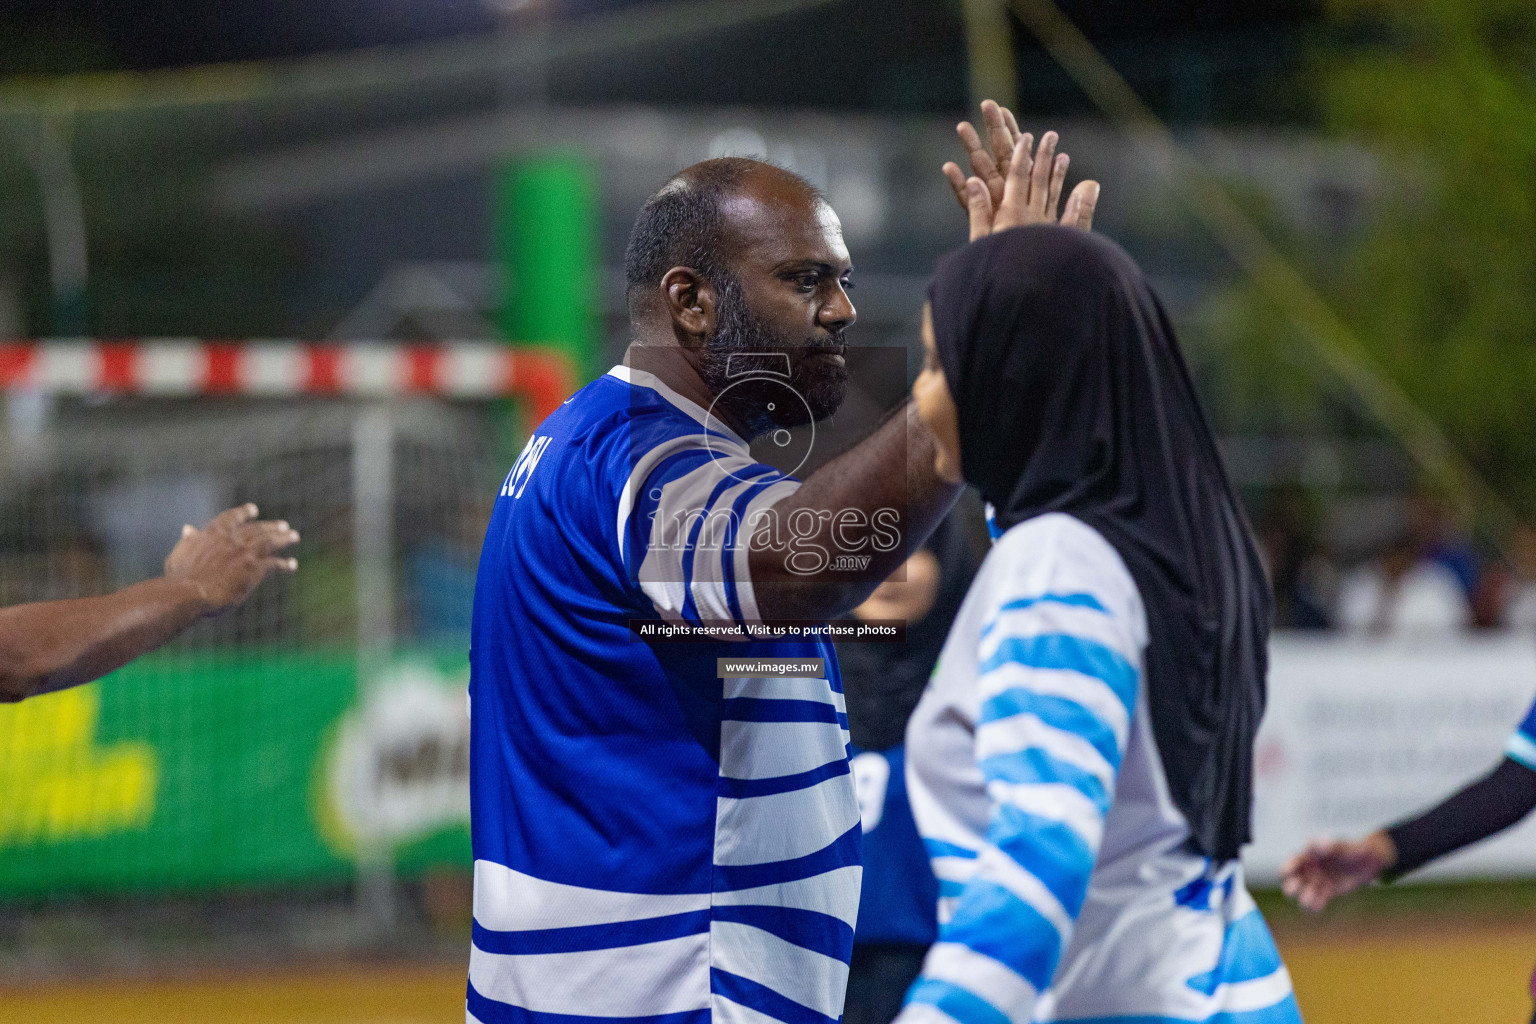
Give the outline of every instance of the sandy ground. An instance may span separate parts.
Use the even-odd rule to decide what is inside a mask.
[[[1394,932],[1385,929],[1367,934],[1305,937],[1281,935],[1277,938],[1292,974],[1299,1002],[1309,1024],[1528,1024],[1533,1013],[1528,981],[1536,961],[1536,927],[1479,928],[1460,926],[1434,931],[1422,927]]]
[[[113,982],[64,986],[54,983],[0,988],[0,1021],[33,1024],[349,1024],[457,1024],[462,1021],[463,965],[444,966],[356,968]],[[1448,929],[1279,936],[1308,1024],[1525,1024],[1532,1014],[1527,981],[1536,958],[1536,928],[1454,926]]]
[[[65,987],[50,983],[0,989],[0,1021],[10,1024],[142,1024],[463,1024],[464,968],[443,966],[426,968],[392,967],[244,975],[151,981],[113,982]]]

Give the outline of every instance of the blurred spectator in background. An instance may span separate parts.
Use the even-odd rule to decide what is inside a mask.
[[[407,555],[407,574],[416,636],[424,642],[447,645],[464,641],[470,630],[480,540],[485,534],[487,517],[477,505],[468,505],[462,508],[448,510],[442,527],[421,540]]]
[[[1334,570],[1318,551],[1316,518],[1305,494],[1298,489],[1283,489],[1275,496],[1263,515],[1256,518],[1255,529],[1273,586],[1275,599],[1275,629],[1324,629],[1330,625],[1327,596],[1333,583]]]
[[[1460,577],[1443,562],[1428,556],[1421,537],[1411,530],[1400,535],[1377,559],[1350,571],[1343,577],[1336,605],[1335,622],[1341,628],[1351,632],[1383,637],[1438,637],[1468,628],[1473,624],[1471,603]]]
[[[906,724],[924,689],[979,561],[959,521],[964,504],[934,532],[928,543],[853,612],[862,620],[899,620],[907,622],[907,637],[903,643],[846,643],[838,645],[854,753],[850,763],[863,822],[863,884],[843,1024],[889,1024],[899,1012],[905,992],[920,972],[924,954],[935,938],[938,886],[907,802],[902,745]]]
[[[1480,624],[1473,607],[1480,588],[1479,563],[1471,544],[1454,527],[1454,516],[1444,500],[1428,490],[1420,489],[1409,496],[1405,528],[1377,559],[1344,575],[1335,607],[1335,625],[1352,632],[1383,636],[1431,637],[1456,632]]]
[[[1511,561],[1501,620],[1504,625],[1519,629],[1536,630],[1536,527],[1523,524],[1515,530],[1511,545]]]
[[[1530,631],[1536,629],[1536,527],[1523,524],[1517,527],[1510,539],[1507,561],[1502,560],[1491,563],[1482,574],[1475,602],[1479,622],[1492,626]]]
[[[476,562],[452,541],[442,537],[431,537],[407,555],[407,569],[417,638],[430,643],[448,642],[468,634],[471,622]]]
[[[1442,566],[1453,574],[1468,600],[1473,600],[1480,582],[1479,562],[1471,541],[1457,528],[1455,513],[1445,501],[1431,491],[1419,489],[1409,497],[1409,532],[1423,559]]]

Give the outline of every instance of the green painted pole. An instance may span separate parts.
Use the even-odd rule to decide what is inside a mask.
[[[521,159],[501,168],[496,179],[495,254],[503,274],[503,304],[497,324],[511,344],[540,347],[560,353],[569,360],[578,385],[594,376],[601,341],[598,183],[596,169],[588,159],[569,153],[547,153]]]

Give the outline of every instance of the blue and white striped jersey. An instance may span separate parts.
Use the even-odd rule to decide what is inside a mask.
[[[1169,798],[1146,707],[1142,672],[1148,630],[1140,595],[1122,559],[1095,529],[1058,512],[1015,525],[996,542],[964,603],[907,735],[909,795],[940,884],[940,933],[903,1011],[900,1024],[1026,1024],[1033,1021],[1246,1024],[1300,1024],[1289,980],[1263,920],[1243,885],[1238,861],[1218,865],[1190,850],[1185,820]]]
[[[654,377],[620,367],[580,391],[539,427],[500,490],[484,546],[476,586],[471,655],[472,809],[476,891],[466,1020],[489,1024],[834,1022],[841,1013],[860,885],[860,816],[849,774],[845,707],[832,644],[817,642],[642,642],[629,621],[750,622],[758,617],[742,539],[754,513],[793,493],[798,482],[752,460],[744,442]],[[717,657],[823,658],[824,678],[719,678]]]

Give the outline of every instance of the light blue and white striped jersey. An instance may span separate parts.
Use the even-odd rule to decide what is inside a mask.
[[[940,932],[900,1018],[901,1024],[1026,1024],[1033,1021],[1244,1024],[1300,1024],[1289,978],[1262,918],[1244,887],[1238,861],[1218,865],[1191,850],[1185,820],[1171,801],[1150,725],[1142,676],[1148,627],[1140,595],[1121,557],[1097,531],[1071,516],[1055,512],[1016,525],[997,539],[956,619],[932,680],[907,729],[908,786],[915,816],[940,882]]]
[[[490,523],[477,578],[471,651],[472,813],[476,889],[466,1020],[494,1024],[681,1024],[837,1021],[841,1014],[861,879],[859,811],[849,774],[845,707],[832,644],[816,642],[642,642],[630,621],[693,623],[758,619],[743,540],[754,513],[795,492],[798,482],[752,460],[743,441],[654,377],[620,367],[587,386],[541,424],[504,483]],[[824,658],[823,678],[718,678],[717,657]]]
[[[1506,742],[1505,752],[1508,757],[1531,769],[1536,770],[1536,702],[1532,703],[1515,731]]]

